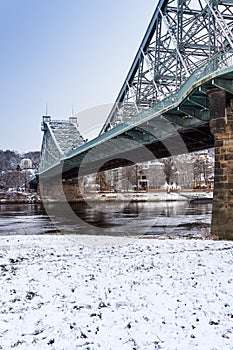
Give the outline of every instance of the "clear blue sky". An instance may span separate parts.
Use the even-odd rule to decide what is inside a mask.
[[[0,131],[0,149],[8,149],[24,152],[31,150],[40,150],[42,135],[40,128],[41,118],[45,111],[46,102],[48,106],[48,114],[55,119],[66,119],[71,113],[73,105],[74,112],[79,112],[97,106],[114,102],[125,79],[157,4],[157,0],[39,0],[0,0],[0,42],[1,46],[0,63],[1,126]],[[81,131],[102,124],[107,117],[101,113],[96,113],[89,122],[82,112],[79,121]]]

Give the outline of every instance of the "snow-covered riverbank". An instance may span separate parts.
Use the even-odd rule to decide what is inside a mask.
[[[233,242],[204,240],[164,239],[138,239],[102,237],[54,236],[22,236],[0,237],[0,272],[1,290],[0,349],[54,349],[58,350],[89,349],[118,349],[165,349],[169,350],[182,349],[225,350],[233,348]]]

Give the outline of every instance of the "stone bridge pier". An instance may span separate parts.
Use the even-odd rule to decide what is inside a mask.
[[[44,201],[48,201],[52,200],[57,202],[61,202],[65,201],[70,202],[79,202],[84,200],[80,191],[80,183],[77,179],[73,179],[63,180],[61,185],[59,185],[59,180],[61,179],[55,178],[50,178],[46,179],[46,178],[42,179],[40,179],[38,192],[40,193],[43,202]]]
[[[211,121],[210,119],[210,128],[215,140],[215,171],[214,190],[213,209],[212,213],[211,234],[219,237],[219,239],[224,239],[233,240],[233,100],[227,100],[225,91],[218,89],[209,92]]]

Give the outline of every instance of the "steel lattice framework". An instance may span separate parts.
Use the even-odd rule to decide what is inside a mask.
[[[39,168],[40,171],[44,169],[49,168],[53,165],[60,162],[61,159],[66,156],[66,154],[75,149],[76,149],[85,143],[85,141],[78,130],[77,119],[76,117],[70,117],[69,120],[51,120],[51,116],[43,116],[43,120],[42,122],[41,129],[44,133],[43,138],[41,153],[40,167]]]
[[[112,109],[100,133],[102,134],[119,124],[135,116],[143,110],[153,106],[160,101],[178,91],[184,83],[200,65],[209,60],[221,52],[225,53],[233,50],[233,1],[229,0],[160,0],[129,72]]]

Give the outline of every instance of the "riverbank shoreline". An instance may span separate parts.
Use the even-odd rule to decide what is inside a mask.
[[[3,350],[13,347],[23,350],[36,349],[72,350],[78,348],[93,349],[165,349],[170,350],[181,349],[231,349],[233,341],[232,321],[233,315],[233,242],[196,239],[142,239],[127,237],[109,237],[65,235],[44,235],[40,236],[21,235],[13,237],[0,236],[1,298],[0,343]]]
[[[159,201],[168,202],[179,201],[184,202],[189,200],[189,197],[193,196],[202,198],[207,194],[211,192],[210,190],[206,191],[198,190],[186,190],[179,191],[175,190],[168,192],[165,190],[139,191],[120,192],[106,191],[98,191],[86,192],[79,196],[75,198],[71,198],[67,199],[67,203],[85,203],[106,202],[136,202],[161,202]],[[64,203],[64,197],[62,200],[58,197],[49,197],[43,196],[41,197],[36,193],[13,191],[5,192],[0,192],[0,205],[9,204],[30,204],[51,203]]]

